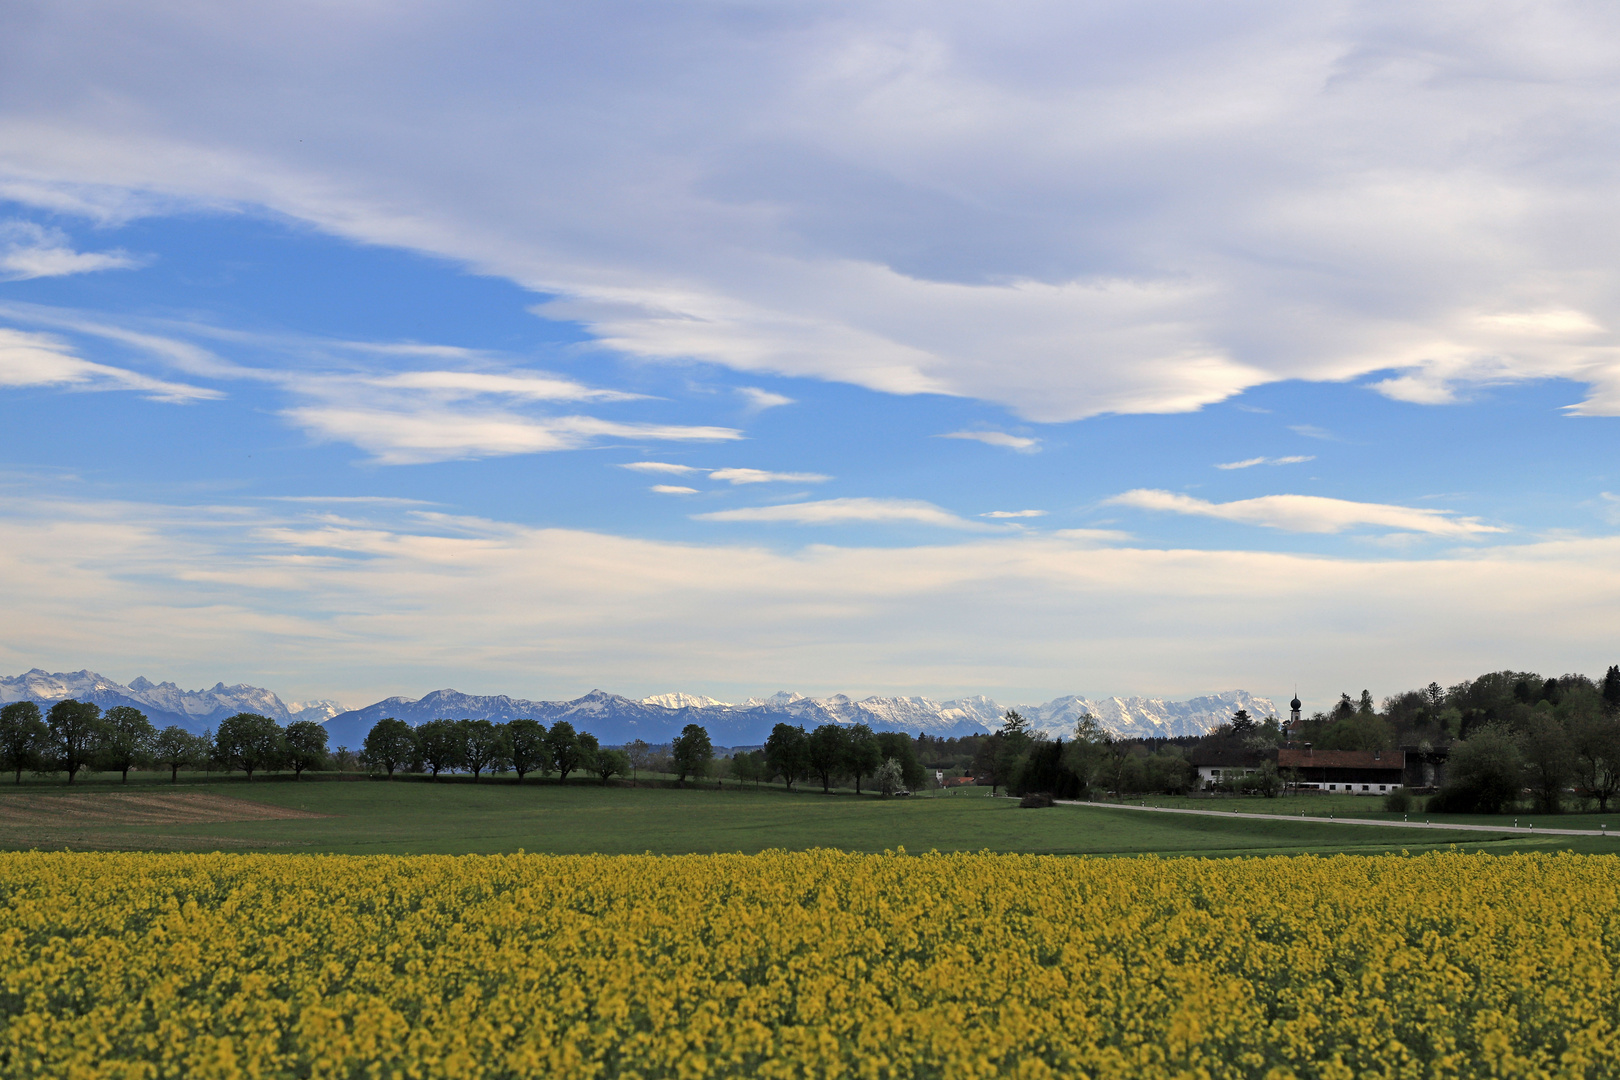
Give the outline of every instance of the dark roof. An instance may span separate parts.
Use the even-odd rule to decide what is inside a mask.
[[[1349,751],[1315,750],[1299,748],[1283,748],[1278,750],[1278,767],[1283,768],[1325,767],[1367,769],[1403,769],[1405,762],[1404,751]]]
[[[1273,751],[1259,750],[1238,746],[1196,747],[1189,755],[1189,760],[1194,767],[1237,767],[1254,768],[1273,756]]]

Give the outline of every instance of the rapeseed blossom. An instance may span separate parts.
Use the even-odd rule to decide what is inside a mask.
[[[820,851],[755,855],[406,857],[0,853],[0,1076],[19,1078],[449,1077],[1200,1077],[1601,1077],[1618,1070],[1620,857],[1560,855],[1104,860],[989,854],[865,855]]]

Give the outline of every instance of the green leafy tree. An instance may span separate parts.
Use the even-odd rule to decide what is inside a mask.
[[[1576,723],[1572,732],[1575,774],[1581,786],[1589,796],[1597,800],[1600,812],[1607,812],[1609,802],[1620,790],[1620,717],[1608,715],[1587,717]]]
[[[1429,712],[1437,715],[1441,711],[1445,701],[1445,690],[1436,682],[1431,681],[1423,692]]]
[[[854,778],[857,795],[861,792],[862,778],[873,775],[883,758],[873,733],[866,724],[856,724],[848,728],[843,770]]]
[[[424,764],[435,779],[442,772],[463,766],[465,747],[464,733],[457,721],[445,718],[438,718],[423,723],[416,728],[418,751]]]
[[[1262,762],[1254,774],[1243,778],[1244,787],[1269,799],[1277,798],[1285,788],[1284,780],[1274,760],[1267,759]]]
[[[98,762],[105,770],[119,772],[125,784],[130,769],[150,763],[157,732],[144,713],[132,706],[115,706],[103,714],[103,735],[99,746]]]
[[[544,726],[532,718],[511,720],[506,725],[506,748],[507,754],[520,783],[528,773],[538,771],[542,773],[549,771],[550,759]]]
[[[1545,813],[1561,812],[1561,794],[1571,779],[1575,768],[1576,754],[1571,740],[1563,727],[1548,711],[1535,719],[1519,740],[1520,753],[1525,765],[1525,777],[1534,796],[1537,811]]]
[[[808,759],[810,770],[822,781],[824,793],[829,793],[832,776],[843,768],[847,757],[848,733],[840,725],[828,723],[818,726],[808,736]]]
[[[652,758],[652,749],[645,741],[638,738],[632,741],[625,747],[630,763],[632,780],[636,779],[639,771],[647,768]]]
[[[558,720],[552,724],[546,735],[546,747],[552,768],[558,773],[559,783],[566,782],[568,775],[580,767],[582,759],[582,749],[578,734],[568,721]]]
[[[917,758],[913,741],[910,736],[903,732],[883,732],[875,735],[882,757],[886,760],[896,760],[900,763],[904,783],[909,790],[918,790],[926,783],[926,772]]]
[[[171,769],[171,783],[177,783],[179,769],[203,764],[207,761],[212,751],[211,741],[195,735],[176,725],[170,725],[157,734],[154,744],[153,758],[155,762]]]
[[[417,758],[419,753],[415,731],[407,722],[392,717],[379,720],[368,733],[363,742],[361,757],[371,769],[382,768],[390,779],[396,769],[405,768]]]
[[[324,725],[314,721],[296,721],[288,725],[285,734],[287,762],[295,771],[295,780],[301,778],[301,773],[306,770],[319,770],[325,767],[328,759],[328,733]]]
[[[613,775],[624,776],[630,768],[629,756],[624,750],[618,749],[599,750],[596,755],[592,770],[601,780],[605,787]]]
[[[781,775],[788,789],[792,790],[794,783],[809,773],[808,737],[801,726],[776,723],[764,746],[765,757],[770,775]]]
[[[580,749],[578,767],[583,772],[594,772],[597,757],[601,750],[599,742],[595,735],[585,732],[579,732],[578,739]]]
[[[494,765],[506,756],[506,745],[504,725],[499,726],[486,719],[469,719],[458,722],[463,750],[463,765],[472,771],[475,784],[484,770],[493,769]]]
[[[764,773],[763,752],[738,751],[732,755],[730,762],[730,770],[732,777],[740,783],[753,782],[757,785],[764,777],[760,774]]]
[[[22,770],[41,768],[48,746],[49,732],[37,704],[31,701],[16,701],[0,707],[0,767],[15,773],[15,783],[20,784]]]
[[[671,742],[671,760],[680,783],[684,784],[687,777],[699,778],[706,775],[713,753],[713,747],[706,729],[696,723],[685,725],[680,735]]]
[[[1115,740],[1094,716],[1086,712],[1080,716],[1066,751],[1066,764],[1079,780],[1079,796],[1089,796],[1094,784],[1109,773],[1107,767],[1112,760],[1111,746]]]
[[[993,793],[997,782],[1012,789],[1021,775],[1033,738],[1028,720],[1016,711],[1010,710],[1005,715],[1001,730],[996,733]]]
[[[1610,665],[1601,683],[1601,696],[1606,709],[1611,713],[1620,712],[1620,665]]]
[[[1505,726],[1487,723],[1455,746],[1450,754],[1446,783],[1429,805],[1432,811],[1497,813],[1514,800],[1520,792],[1524,763],[1515,740]]]
[[[273,769],[283,762],[286,753],[285,732],[271,717],[246,712],[237,714],[222,722],[214,736],[216,756],[230,768],[241,768],[250,782],[255,771]]]
[[[872,777],[882,796],[890,796],[906,789],[901,762],[895,758],[886,758],[880,764]]]
[[[58,770],[67,772],[69,784],[73,783],[77,773],[91,765],[99,751],[103,730],[99,705],[64,699],[53,704],[47,714],[48,744],[52,763]]]

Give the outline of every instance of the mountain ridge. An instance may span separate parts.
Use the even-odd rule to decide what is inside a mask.
[[[923,696],[869,696],[858,700],[841,693],[818,699],[787,691],[730,704],[706,696],[676,692],[634,699],[596,689],[569,701],[538,701],[503,695],[473,695],[446,688],[415,698],[395,695],[357,709],[345,709],[333,701],[286,702],[265,688],[219,682],[207,690],[183,690],[172,682],[154,682],[142,675],[125,686],[94,672],[50,673],[36,668],[17,676],[0,677],[0,703],[28,699],[44,705],[69,697],[93,702],[105,709],[127,704],[141,709],[159,727],[175,724],[198,733],[239,711],[257,712],[283,723],[307,719],[325,723],[331,745],[358,749],[375,721],[391,716],[414,725],[442,717],[505,721],[529,717],[549,724],[564,719],[611,746],[639,739],[655,744],[668,742],[689,722],[704,726],[717,746],[744,746],[762,743],[776,723],[866,725],[876,731],[908,731],[940,737],[957,737],[996,729],[1008,710],[984,694],[942,701]],[[1202,734],[1241,708],[1260,718],[1277,712],[1273,701],[1237,689],[1178,701],[1152,697],[1118,697],[1091,699],[1071,694],[1043,703],[1011,706],[1030,720],[1032,729],[1052,737],[1068,737],[1081,714],[1089,713],[1108,731],[1126,737],[1173,737]]]

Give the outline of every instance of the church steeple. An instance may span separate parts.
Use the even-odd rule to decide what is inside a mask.
[[[1297,697],[1297,687],[1295,694],[1290,703],[1290,719],[1289,723],[1291,728],[1297,728],[1301,722],[1301,715],[1302,701]]]

